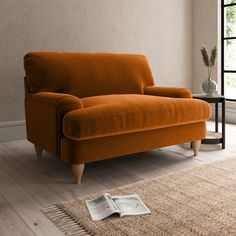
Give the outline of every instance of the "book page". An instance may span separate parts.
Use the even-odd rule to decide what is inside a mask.
[[[118,209],[112,205],[115,203],[112,203],[110,195],[106,193],[103,194],[103,195],[95,199],[90,200],[86,200],[86,204],[89,210],[92,220],[97,221],[105,218],[112,214],[117,213],[119,213]]]
[[[137,215],[146,214],[150,213],[150,211],[142,201],[137,194],[132,194],[134,195],[120,196],[113,196],[111,197],[114,203],[120,212],[121,217],[124,216],[133,215]]]

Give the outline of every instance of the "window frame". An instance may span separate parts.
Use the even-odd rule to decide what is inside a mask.
[[[224,95],[225,95],[225,73],[236,73],[236,70],[225,70],[225,55],[224,44],[226,40],[236,40],[236,36],[230,37],[225,37],[224,33],[225,31],[225,25],[224,18],[225,10],[227,7],[234,6],[236,7],[236,3],[226,4],[225,5],[225,0],[221,0],[221,94]],[[226,97],[226,101],[229,101],[236,102],[236,97],[235,99],[227,98]]]

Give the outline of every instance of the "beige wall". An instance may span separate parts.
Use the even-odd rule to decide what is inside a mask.
[[[218,84],[219,90],[219,94],[222,92],[220,91],[221,85],[221,50],[220,52],[221,46],[221,0],[192,0],[192,16],[193,14],[192,23],[193,27],[192,44],[192,90],[195,94],[201,92],[200,88],[202,81],[207,78],[207,73],[206,68],[203,64],[200,52],[200,48],[203,44],[209,48],[211,48],[216,45],[218,49],[218,60],[213,72],[212,77]],[[226,122],[232,123],[236,124],[236,106],[235,102],[230,102],[226,101]],[[220,109],[219,116],[221,113],[221,105]]]
[[[191,0],[185,0],[69,0],[0,0],[0,79],[1,83],[0,90],[0,128],[9,122],[24,120],[23,97],[23,73],[22,56],[29,51],[97,51],[143,53],[149,57],[158,85],[166,85],[191,87],[191,42]]]
[[[219,10],[218,3],[219,5],[220,0],[192,0],[192,23],[193,27],[192,44],[192,54],[193,58],[192,63],[192,89],[194,93],[201,93],[201,84],[207,77],[207,69],[203,64],[201,55],[200,50],[201,46],[204,45],[210,50],[216,45],[218,49],[218,56],[217,63],[213,70],[212,74],[212,78],[218,83],[220,88],[220,73],[219,75],[220,69],[220,40],[219,42],[220,37],[218,37],[220,33],[220,24],[217,22],[221,20],[218,12]]]

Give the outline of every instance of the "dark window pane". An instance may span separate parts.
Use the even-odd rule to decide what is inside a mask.
[[[225,97],[228,99],[236,99],[236,73],[225,73],[224,77],[225,79]]]
[[[225,40],[224,44],[225,44],[224,48],[225,52],[224,55],[225,53],[225,57],[224,64],[225,70],[236,70],[236,39],[231,39],[233,40]]]
[[[232,37],[236,36],[236,6],[232,6],[228,7],[225,7],[224,16],[224,36],[227,37]]]

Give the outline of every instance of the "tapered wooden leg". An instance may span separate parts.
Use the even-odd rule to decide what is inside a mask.
[[[42,158],[42,154],[43,150],[42,148],[36,145],[34,145],[36,153],[37,159],[41,159]]]
[[[75,177],[75,183],[77,184],[81,184],[81,179],[84,169],[84,164],[75,164],[77,165],[72,165],[72,169]]]
[[[193,152],[194,150],[194,156],[197,156],[199,152],[201,144],[201,140],[196,141],[192,142]]]

